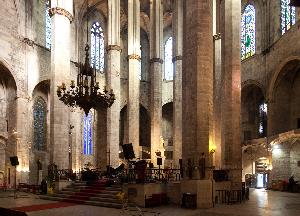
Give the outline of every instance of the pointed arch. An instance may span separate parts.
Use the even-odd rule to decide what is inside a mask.
[[[42,151],[46,149],[46,144],[47,124],[47,105],[45,101],[42,97],[38,96],[35,100],[34,102],[33,109],[33,117],[34,125],[33,123],[34,137],[33,141],[34,145],[34,149],[39,150],[37,151]]]
[[[51,7],[51,0],[46,0],[45,3],[45,44],[46,48],[51,49],[51,29],[52,31],[51,22],[51,18],[49,14],[49,10]]]
[[[291,28],[291,26],[295,24],[296,22],[296,11],[295,7],[293,7],[289,6],[290,2],[290,0],[281,0],[281,17],[280,15],[281,21],[281,31],[282,35]]]
[[[256,13],[255,8],[252,4],[248,4],[245,8],[245,9],[242,15],[241,22],[241,60],[244,60],[254,55],[256,51]]]
[[[91,67],[95,68],[100,71],[103,72],[104,72],[105,60],[104,56],[105,52],[105,45],[103,28],[101,26],[99,21],[97,21],[92,24],[90,32],[91,34]]]
[[[173,80],[174,76],[173,69],[173,60],[172,62],[173,54],[173,46],[172,37],[169,37],[166,41],[164,47],[164,79],[168,81],[169,80]]]
[[[93,117],[92,112],[88,112],[90,113],[88,115],[84,114],[83,137],[83,151],[84,155],[92,155],[93,153]]]

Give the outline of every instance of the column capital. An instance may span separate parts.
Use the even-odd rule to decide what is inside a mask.
[[[177,55],[179,56],[175,56],[172,58],[172,62],[181,61],[182,61],[183,58],[182,55]]]
[[[74,18],[72,14],[65,9],[64,8],[56,7],[52,7],[54,8],[50,8],[48,12],[49,12],[49,16],[51,17],[55,15],[56,14],[62,15],[69,19],[70,23],[74,20]]]
[[[214,35],[213,36],[214,41],[219,40],[222,38],[221,35],[221,33],[218,33]]]
[[[132,55],[128,55],[128,60],[132,59],[139,60],[140,61],[141,59],[140,55],[134,54],[130,54]]]
[[[108,45],[107,49],[105,50],[108,52],[112,50],[114,50],[122,52],[122,48],[118,45]]]
[[[163,64],[164,60],[163,62],[163,59],[159,58],[153,58],[151,59],[150,60],[150,64],[153,63],[157,62],[158,63]]]

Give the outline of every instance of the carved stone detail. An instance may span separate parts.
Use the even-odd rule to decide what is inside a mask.
[[[140,61],[141,59],[141,57],[139,55],[135,54],[130,54],[132,55],[128,55],[128,60],[131,59],[135,59]]]
[[[213,36],[214,41],[222,39],[221,38],[221,33],[218,33],[214,35]]]
[[[66,10],[66,9],[58,7],[53,7],[55,8],[50,8],[49,11],[49,16],[51,17],[56,14],[62,15],[68,18],[70,22],[71,23],[74,19],[74,18],[71,13]]]
[[[151,60],[150,58],[150,63],[153,63],[157,62],[163,64],[164,60],[163,62],[163,59],[159,58],[152,58]]]
[[[108,52],[112,50],[114,50],[122,52],[122,50],[120,46],[118,45],[109,45],[106,50]]]
[[[179,56],[175,56],[172,58],[172,62],[181,61],[183,60],[181,59],[183,59],[181,55]]]

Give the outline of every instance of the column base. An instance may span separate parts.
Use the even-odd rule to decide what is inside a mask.
[[[197,196],[197,202],[196,200],[197,208],[199,209],[203,209],[212,208],[213,206],[213,181],[211,180],[182,180],[181,183],[181,195],[182,197],[184,193],[189,193],[198,195]]]

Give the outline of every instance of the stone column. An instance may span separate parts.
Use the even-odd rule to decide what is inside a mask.
[[[108,138],[107,134],[107,129],[109,129],[107,119],[108,121],[107,114],[108,109],[98,109],[96,113],[97,125],[97,134],[96,138],[97,146],[96,150],[95,155],[97,155],[97,167],[99,167],[102,169],[100,170],[106,171],[106,165],[110,163],[109,160],[109,154],[107,142],[107,138]]]
[[[20,182],[29,182],[29,163],[30,159],[29,150],[29,145],[27,137],[28,135],[28,122],[28,114],[29,98],[26,98],[25,95],[19,96],[17,96],[16,103],[16,108],[17,106],[16,113],[16,134],[14,134],[14,138],[16,139],[16,154],[12,155],[14,156],[18,156],[19,165],[17,167],[17,183]]]
[[[52,34],[51,57],[51,76],[50,99],[50,140],[51,156],[50,161],[58,165],[58,169],[67,169],[69,164],[68,158],[69,130],[69,119],[67,114],[70,110],[57,98],[57,86],[62,84],[63,81],[68,87],[70,80],[69,78],[70,74],[70,24],[73,18],[72,14],[73,10],[73,1],[65,0],[59,1],[51,1],[51,8],[49,12],[52,19]]]
[[[108,40],[107,57],[108,61],[107,70],[107,85],[114,90],[115,95],[116,99],[112,107],[107,110],[107,143],[108,151],[110,154],[109,162],[112,167],[117,167],[119,164],[119,132],[120,110],[120,56],[121,52],[120,43],[120,0],[108,0]]]
[[[223,17],[221,26],[222,44],[222,64],[221,87],[222,91],[221,95],[221,128],[222,132],[221,143],[224,154],[222,154],[224,167],[230,170],[230,179],[232,182],[232,187],[240,189],[242,180],[241,176],[242,172],[241,167],[242,166],[241,153],[240,117],[241,113],[241,71],[240,48],[240,31],[241,9],[241,0],[226,0],[221,3],[221,12]]]
[[[222,65],[221,58],[221,36],[219,26],[219,21],[220,1],[218,0],[213,0],[214,22],[213,34],[214,42],[214,143],[212,147],[215,151],[214,155],[214,166],[218,169],[222,168],[221,167],[221,156],[222,152],[221,141],[221,123],[220,125],[221,117],[221,90],[222,92],[221,83],[221,63]]]
[[[162,113],[162,66],[163,62],[162,58],[163,54],[163,6],[161,0],[157,0],[153,1],[150,1],[150,66],[151,88],[150,110],[151,120],[151,161],[156,167],[157,163],[157,159],[156,152],[161,152],[161,157],[165,158],[164,157],[164,149],[161,143],[161,139]]]
[[[179,159],[182,159],[182,51],[183,29],[183,0],[175,0],[173,4],[173,20],[172,24],[173,32],[173,58],[174,70],[173,93],[173,157],[174,165],[177,166],[179,165]]]
[[[129,64],[128,85],[127,116],[128,121],[127,122],[128,133],[127,138],[127,142],[133,144],[133,147],[136,158],[140,157],[139,156],[139,108],[140,104],[139,99],[140,91],[139,68],[139,62],[141,59],[140,52],[141,54],[140,47],[140,0],[128,0],[128,58]]]
[[[209,208],[213,206],[213,183],[211,179],[211,173],[209,161],[210,156],[209,152],[209,148],[213,138],[213,36],[212,1],[202,0],[186,0],[184,3],[184,28],[185,36],[183,40],[182,95],[182,105],[183,110],[182,119],[182,154],[185,171],[184,173],[185,177],[181,184],[181,193],[197,193],[197,208]]]

